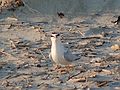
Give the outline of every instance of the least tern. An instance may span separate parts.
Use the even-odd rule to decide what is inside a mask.
[[[111,22],[116,24],[117,26],[120,22],[120,17],[119,15],[116,21],[111,21]]]
[[[62,18],[61,19],[65,16],[64,13],[60,12],[57,12],[58,17]]]
[[[51,53],[49,54],[49,58],[53,60],[57,65],[69,65],[67,66],[72,65],[72,61],[78,60],[80,57],[78,57],[70,52],[69,49],[66,49],[61,42],[61,38],[60,34],[54,32],[54,33],[51,34],[51,40],[52,44],[51,49]]]

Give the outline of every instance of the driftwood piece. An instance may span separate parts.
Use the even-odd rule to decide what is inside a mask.
[[[0,3],[1,12],[4,10],[15,11],[18,7],[23,6],[24,6],[24,4],[22,0],[1,0]]]

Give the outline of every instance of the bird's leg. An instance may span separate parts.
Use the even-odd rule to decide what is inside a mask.
[[[61,66],[57,64],[58,65],[54,65],[54,70],[62,68],[61,67]]]
[[[70,64],[70,65],[65,66],[65,68],[69,70],[73,70],[75,66]]]
[[[62,74],[66,73],[70,73],[68,72],[73,71],[74,67],[73,65],[66,65],[68,66],[60,67],[58,68],[57,71],[58,72]]]

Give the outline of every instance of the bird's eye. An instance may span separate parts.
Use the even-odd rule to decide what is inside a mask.
[[[60,34],[55,35],[58,36],[60,36]]]
[[[55,37],[53,36],[51,35],[51,37]]]

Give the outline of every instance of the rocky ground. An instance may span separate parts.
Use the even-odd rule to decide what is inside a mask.
[[[89,16],[82,16],[69,20],[66,18],[60,19],[56,18],[56,22],[47,22],[49,21],[41,22],[30,22],[18,20],[19,19],[9,17],[1,20],[0,23],[0,90],[120,90],[120,30],[119,25],[115,25],[110,21],[114,21],[117,19],[114,14],[107,13],[109,14],[93,14]],[[54,70],[53,62],[49,59],[50,45],[51,46],[50,36],[51,32],[60,32],[62,35],[62,41],[68,49],[69,48],[74,53],[82,57],[77,62],[73,62],[74,68],[70,69],[66,68],[62,68]]]

